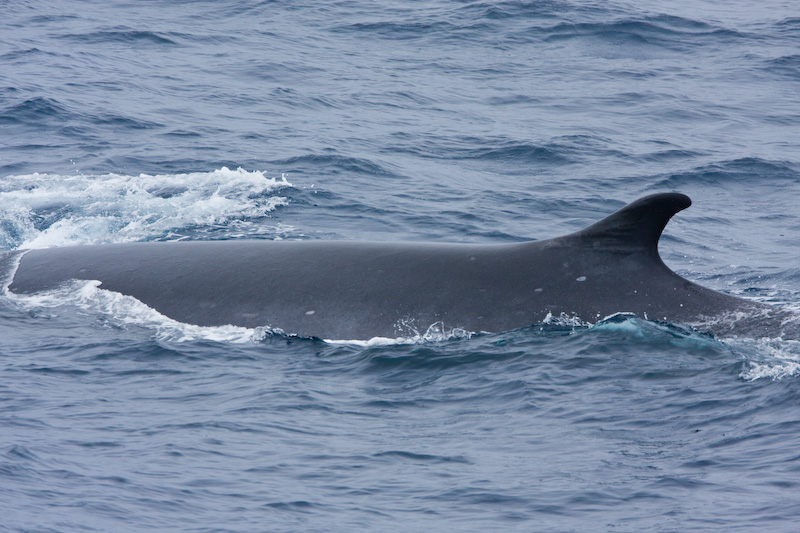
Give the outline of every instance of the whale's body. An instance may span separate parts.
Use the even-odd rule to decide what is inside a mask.
[[[500,332],[542,322],[546,317],[564,314],[592,322],[620,311],[647,318],[682,323],[716,323],[719,317],[736,315],[761,316],[775,308],[707,289],[678,276],[661,261],[657,249],[660,234],[672,215],[692,204],[688,197],[674,192],[644,197],[582,231],[548,240],[506,244],[469,244],[242,240],[119,244],[30,250],[23,255],[8,290],[16,294],[28,294],[55,288],[72,279],[101,281],[101,288],[130,295],[174,320],[205,326],[228,325],[279,328],[289,334],[330,339],[368,339],[373,337],[407,335],[437,323],[474,332]],[[761,319],[748,322],[750,329],[761,327]]]

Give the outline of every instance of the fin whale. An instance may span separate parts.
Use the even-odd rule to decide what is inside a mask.
[[[101,281],[101,288],[132,296],[174,320],[205,326],[229,325],[278,328],[291,335],[332,339],[364,339],[405,335],[437,323],[474,332],[501,332],[540,323],[547,317],[564,314],[592,322],[619,312],[632,313],[640,317],[694,325],[711,332],[777,336],[781,333],[763,329],[782,315],[779,308],[710,290],[678,276],[664,264],[658,253],[658,241],[671,216],[692,205],[687,195],[661,192],[640,199],[581,231],[546,240],[504,244],[458,244],[328,241],[283,241],[249,240],[129,243],[30,250],[23,253],[7,290],[14,294],[29,294],[52,289],[72,279]]]

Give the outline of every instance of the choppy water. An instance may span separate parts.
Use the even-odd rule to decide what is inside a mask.
[[[678,189],[695,201],[667,227],[660,253],[677,273],[713,288],[797,309],[800,305],[800,134],[800,12],[794,2],[386,2],[151,2],[8,2],[0,4],[0,250],[91,243],[186,239],[354,239],[501,242],[553,236],[582,228],[645,193]],[[800,345],[782,339],[717,339],[682,327],[619,317],[588,328],[559,321],[501,334],[454,338],[432,334],[406,343],[353,345],[284,338],[241,328],[199,328],[168,321],[137,303],[85,286],[32,299],[0,298],[0,531],[482,531],[502,529],[524,531],[794,531],[800,516]]]

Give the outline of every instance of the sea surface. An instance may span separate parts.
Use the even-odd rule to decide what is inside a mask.
[[[0,2],[0,251],[113,242],[228,239],[357,240],[496,243],[548,238],[583,228],[642,195],[664,191],[686,192],[695,204],[668,224],[659,252],[679,275],[718,290],[800,311],[800,8],[795,0],[671,1],[301,1],[29,0]],[[618,316],[593,324],[562,318],[499,334],[452,335],[435,329],[396,341],[328,342],[270,334],[268,328],[204,328],[173,322],[139,303],[87,284],[28,298],[0,294],[0,532],[127,531],[248,532],[567,531],[797,531],[800,523],[800,341],[775,338],[718,338],[686,326]]]

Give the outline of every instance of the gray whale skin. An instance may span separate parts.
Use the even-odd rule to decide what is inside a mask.
[[[663,192],[642,198],[581,231],[547,240],[505,244],[459,244],[327,241],[283,241],[249,240],[162,242],[78,246],[5,253],[22,255],[8,290],[14,294],[28,294],[55,288],[72,279],[101,281],[101,288],[132,296],[176,321],[205,326],[229,325],[279,328],[289,335],[347,340],[408,335],[436,323],[473,332],[501,332],[535,324],[564,313],[592,323],[621,311],[653,320],[687,324],[718,334],[780,336],[788,313],[779,308],[706,289],[675,274],[662,262],[657,249],[660,236],[671,216],[692,204],[686,195]]]

